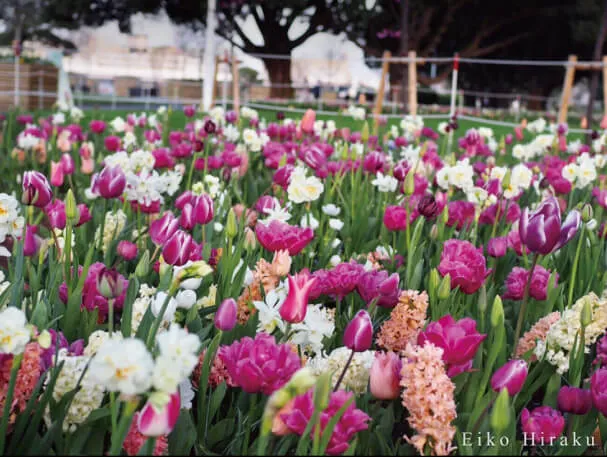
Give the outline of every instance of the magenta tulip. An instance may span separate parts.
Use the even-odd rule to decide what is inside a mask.
[[[169,264],[175,266],[182,266],[187,262],[194,248],[194,243],[192,237],[186,232],[178,230],[166,241],[162,253],[163,259]]]
[[[494,391],[499,393],[503,388],[507,389],[510,396],[514,396],[521,390],[526,380],[528,373],[528,367],[526,362],[520,358],[516,360],[511,360],[505,364],[494,373],[491,379],[491,387]]]
[[[94,133],[99,134],[103,133],[104,132],[106,128],[106,124],[104,121],[98,120],[92,120],[89,125],[90,130]]]
[[[112,199],[121,196],[126,186],[126,177],[119,165],[114,167],[105,167],[99,174],[96,181],[96,185],[98,186],[99,194],[106,199]]]
[[[32,205],[41,208],[45,207],[52,199],[52,190],[46,177],[41,173],[37,171],[28,171],[23,174],[22,189],[23,190],[22,197],[22,202],[26,205]]]
[[[237,321],[237,303],[233,298],[229,298],[222,301],[217,310],[214,317],[214,324],[217,329],[224,331],[228,331],[232,330],[235,326]]]
[[[70,154],[66,153],[64,153],[61,157],[60,162],[62,166],[64,174],[69,175],[73,174],[73,173],[75,169],[75,164],[74,160]]]
[[[155,404],[150,400],[148,400],[138,416],[137,425],[139,432],[145,436],[155,437],[167,435],[173,430],[180,414],[181,400],[179,391],[175,391],[170,397],[167,403],[159,405]]]
[[[290,256],[294,256],[303,250],[310,242],[314,236],[313,230],[309,227],[303,228],[296,226],[292,226],[286,223],[277,220],[273,220],[267,224],[260,221],[256,224],[255,229],[256,235],[258,240],[263,247],[269,251],[274,252],[282,250],[288,250]]]
[[[117,248],[117,253],[123,258],[128,261],[132,260],[137,257],[138,249],[136,244],[126,240],[123,240],[118,243]]]
[[[168,239],[179,229],[179,221],[174,216],[171,211],[167,212],[160,218],[151,223],[149,230],[150,237],[154,244],[158,246],[165,244]]]
[[[398,398],[400,394],[400,373],[402,366],[402,362],[399,356],[393,352],[384,353],[377,351],[375,355],[374,361],[371,367],[370,374],[370,391],[375,398],[383,400],[390,400]]]
[[[213,219],[214,215],[214,208],[213,201],[209,195],[205,194],[199,196],[194,199],[193,209],[194,219],[198,224],[204,225],[208,223]]]
[[[345,329],[343,340],[345,346],[356,352],[363,352],[370,349],[372,343],[373,333],[373,325],[369,313],[365,310],[360,310],[348,324]]]
[[[98,292],[105,298],[112,299],[120,297],[123,293],[125,284],[124,285],[123,276],[115,269],[103,266],[100,270],[96,279],[96,287]]]
[[[504,236],[502,237],[497,237],[490,239],[487,245],[487,254],[492,257],[499,258],[505,256],[507,251],[508,245],[508,238]]]
[[[312,277],[307,270],[303,270],[302,272],[288,276],[288,282],[289,290],[286,298],[279,311],[282,319],[290,323],[300,323],[304,320],[307,310],[310,292],[317,281],[316,278]]]
[[[492,271],[486,268],[486,261],[482,252],[482,248],[476,248],[473,244],[468,241],[454,239],[450,239],[445,242],[443,246],[443,250],[438,268],[439,273],[443,276],[450,275],[451,281],[451,288],[454,289],[459,286],[461,291],[467,294],[473,294],[482,286],[486,278]]]
[[[427,342],[431,343],[443,349],[443,353],[442,358],[447,366],[448,374],[451,377],[471,369],[472,365],[473,359],[479,347],[486,337],[486,334],[480,334],[476,329],[476,321],[470,318],[464,318],[456,322],[451,315],[445,315],[437,321],[429,323],[425,330],[420,333],[417,340],[418,344],[422,346]]]
[[[196,112],[196,110],[195,106],[191,105],[187,105],[189,106],[185,106],[183,110],[186,117],[191,117],[195,116]]]
[[[598,411],[605,416],[607,416],[607,368],[601,368],[592,375],[590,388],[593,404]]]
[[[51,203],[44,208],[44,210],[47,216],[49,224],[52,228],[55,228],[63,230],[66,225],[66,220],[65,203],[60,200],[56,200],[52,203]]]
[[[107,136],[104,140],[104,144],[106,149],[111,152],[117,152],[121,145],[121,141],[120,137],[111,135],[112,136]]]
[[[191,230],[195,227],[196,223],[194,213],[194,208],[190,203],[186,203],[183,208],[181,214],[179,218],[179,224],[183,229],[187,230]]]
[[[590,390],[567,386],[563,386],[559,391],[557,398],[558,408],[563,412],[578,415],[584,415],[588,413],[592,407],[592,395]]]
[[[376,271],[372,270],[361,275],[356,287],[358,292],[368,306],[373,300],[377,300],[377,305],[383,307],[391,308],[396,306],[400,295],[399,282],[399,277],[397,273],[390,275],[387,271],[383,270]]]
[[[534,409],[530,412],[527,408],[523,409],[521,416],[521,426],[526,442],[538,445],[548,445],[553,444],[556,439],[562,434],[565,425],[565,421],[561,413],[554,409],[548,406],[541,406]]]
[[[37,235],[38,226],[34,225],[27,225],[26,230],[24,241],[24,256],[29,257],[33,256],[37,254],[43,241],[41,237]]]
[[[61,162],[57,162],[51,161],[51,165],[50,182],[52,186],[59,187],[63,185],[65,176],[63,166]]]
[[[559,249],[572,239],[577,232],[581,220],[581,216],[579,212],[575,210],[571,211],[562,225],[560,207],[556,197],[550,197],[542,202],[540,205],[533,213],[529,214],[529,208],[525,208],[522,212],[519,223],[519,232],[521,241],[525,244],[530,251],[544,255],[548,254]]]
[[[88,208],[86,205],[82,203],[77,205],[79,215],[79,219],[75,226],[78,227],[84,224],[92,219],[92,217]]]

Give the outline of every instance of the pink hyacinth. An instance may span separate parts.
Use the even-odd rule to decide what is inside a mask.
[[[507,299],[518,300],[522,300],[524,295],[524,290],[529,277],[529,271],[521,267],[514,267],[505,280],[506,293],[502,296]],[[548,285],[551,272],[540,265],[536,265],[533,274],[529,292],[530,296],[539,301],[546,300],[548,291]],[[558,274],[556,273],[553,287],[556,287],[558,279]]]
[[[422,347],[427,341],[443,349],[442,358],[446,365],[448,374],[451,378],[465,371],[469,371],[472,366],[473,359],[479,347],[486,337],[486,334],[479,334],[476,328],[476,320],[469,318],[464,318],[457,321],[450,315],[446,315],[435,322],[431,322],[424,331],[419,334],[417,342]]]
[[[267,251],[276,252],[282,250],[289,250],[289,255],[294,256],[301,252],[310,242],[314,236],[313,230],[309,227],[303,228],[296,226],[292,226],[286,223],[275,220],[272,220],[268,225],[261,222],[256,224],[255,231],[259,242]]]
[[[442,276],[450,275],[452,289],[459,286],[462,291],[467,294],[473,294],[482,286],[486,277],[492,272],[486,268],[486,261],[481,248],[476,248],[471,242],[453,239],[445,241],[438,270]]]
[[[365,412],[356,408],[355,403],[351,403],[348,407],[336,425],[329,441],[326,451],[328,455],[338,455],[343,453],[349,448],[349,442],[358,431],[366,430],[371,419]],[[308,423],[311,419],[315,409],[313,396],[315,391],[311,389],[306,393],[295,398],[289,412],[280,416],[289,429],[301,436],[305,431]],[[320,427],[321,435],[331,419],[353,395],[353,393],[341,390],[331,393],[328,406],[320,415]]]
[[[255,338],[245,337],[219,349],[219,355],[223,361],[230,376],[235,385],[242,388],[246,393],[256,393],[261,392],[267,396],[285,385],[296,371],[301,368],[301,358],[293,351],[291,346],[286,344],[276,344],[274,337],[265,333],[258,333]]]

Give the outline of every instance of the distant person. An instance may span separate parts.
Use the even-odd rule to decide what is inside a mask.
[[[316,84],[313,87],[311,91],[313,96],[315,100],[318,100],[320,98],[321,92],[321,87],[319,79]]]

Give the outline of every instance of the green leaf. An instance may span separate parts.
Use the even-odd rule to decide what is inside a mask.
[[[133,274],[129,279],[129,285],[126,294],[124,302],[121,320],[121,329],[122,335],[126,338],[130,337],[131,333],[132,319],[133,304],[137,297],[139,289],[139,280]]]
[[[169,437],[169,455],[190,455],[190,452],[196,440],[196,428],[189,411],[185,410],[181,410],[181,412],[175,427]]]

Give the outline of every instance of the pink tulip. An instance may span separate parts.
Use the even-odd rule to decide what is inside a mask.
[[[81,163],[81,172],[84,174],[91,174],[94,170],[94,159],[90,158],[82,158]]]
[[[195,106],[191,105],[187,105],[189,106],[185,106],[183,110],[185,115],[185,116],[190,118],[196,115],[196,110]]]
[[[588,413],[592,407],[592,395],[590,390],[567,386],[563,386],[559,391],[557,398],[558,407],[560,411],[577,415],[584,415]]]
[[[64,153],[61,157],[60,162],[63,168],[63,170],[64,174],[69,175],[73,174],[75,167],[75,165],[74,160],[70,154],[66,153]]]
[[[486,268],[486,261],[482,253],[482,248],[477,249],[473,244],[468,241],[454,239],[450,239],[445,242],[443,246],[443,250],[438,268],[439,273],[443,276],[450,275],[451,281],[451,288],[460,287],[460,290],[466,294],[473,294],[482,286],[486,278],[492,271]]]
[[[565,425],[565,421],[561,413],[548,406],[541,406],[534,409],[530,412],[527,408],[523,409],[521,416],[521,427],[525,436],[525,440],[529,443],[533,443],[537,445],[552,444],[563,432]]]
[[[447,373],[451,377],[469,370],[472,366],[473,359],[479,347],[486,337],[486,334],[479,334],[476,328],[476,321],[470,318],[464,318],[456,322],[451,315],[445,315],[437,321],[429,323],[425,330],[418,335],[417,343],[422,346],[427,342],[431,343],[443,349],[443,354],[442,358],[447,366]]]
[[[79,227],[92,219],[92,217],[88,208],[85,204],[78,204],[77,206],[79,215],[79,219],[77,223],[76,222],[75,227]]]
[[[238,306],[236,302],[233,298],[229,298],[222,301],[217,310],[214,317],[214,324],[217,329],[224,331],[228,331],[232,330],[235,326],[237,321],[237,308]]]
[[[526,362],[521,359],[509,361],[494,373],[491,379],[491,387],[496,392],[500,392],[503,388],[507,388],[509,396],[513,396],[520,392],[520,391],[524,385],[528,372],[528,367]]]
[[[505,256],[507,251],[508,245],[508,240],[506,236],[502,237],[496,237],[489,240],[487,247],[487,251],[488,255],[495,258],[499,258]]]
[[[600,126],[602,130],[607,129],[607,115],[604,115],[600,123]]]
[[[309,109],[305,112],[301,122],[301,129],[304,133],[309,134],[314,134],[314,126],[316,118],[316,114],[314,110]]]
[[[309,227],[303,228],[296,226],[292,226],[286,223],[277,220],[273,220],[266,225],[262,222],[256,223],[255,230],[259,243],[267,250],[273,252],[284,250],[289,250],[289,255],[294,256],[301,252],[310,242],[314,236],[313,230]]]
[[[41,237],[37,235],[38,226],[34,225],[27,225],[26,230],[24,241],[24,256],[29,257],[33,256],[37,254],[43,241]]]
[[[117,152],[121,145],[121,139],[117,136],[109,136],[104,139],[104,144],[106,149],[111,152]]]
[[[112,199],[121,196],[126,186],[126,177],[119,165],[114,167],[105,167],[99,174],[97,178],[96,185],[98,186],[99,194],[106,199]]]
[[[303,271],[294,275],[288,275],[288,281],[289,289],[288,294],[279,311],[282,319],[290,323],[300,323],[304,320],[307,310],[310,292],[316,282],[316,278],[312,277],[307,270]]]
[[[106,125],[104,121],[98,120],[92,120],[89,125],[90,130],[94,133],[99,134],[103,133],[106,129]]]
[[[194,211],[193,207],[189,202],[183,206],[182,212],[179,218],[179,224],[183,229],[188,230],[192,230],[196,224],[194,217]]]
[[[51,161],[51,177],[50,181],[51,185],[58,187],[62,186],[64,182],[64,170],[63,166],[61,162],[57,162]]]
[[[145,404],[138,417],[137,426],[140,432],[145,436],[156,437],[167,435],[172,431],[179,417],[181,405],[180,393],[177,391],[170,396],[167,403],[158,405],[149,400]]]
[[[386,270],[372,271],[361,274],[357,286],[358,292],[368,306],[373,300],[377,300],[377,306],[392,308],[397,304],[400,295],[399,282],[399,277],[397,273],[390,275]]]
[[[162,252],[163,259],[170,265],[181,266],[187,262],[194,248],[193,238],[186,232],[178,230],[167,240]]]
[[[389,231],[402,231],[406,230],[407,225],[413,222],[417,216],[416,211],[412,211],[408,218],[407,215],[407,211],[404,207],[397,205],[392,205],[386,207],[383,218],[383,222],[386,227]]]
[[[515,136],[517,140],[517,141],[521,141],[524,139],[523,130],[521,126],[518,126],[514,128]]]
[[[363,352],[371,348],[373,333],[373,325],[369,313],[365,310],[360,310],[348,324],[344,331],[343,345],[356,352]]]
[[[370,391],[375,398],[383,400],[390,400],[398,398],[400,394],[400,373],[402,366],[402,362],[399,356],[393,352],[376,352],[374,360],[370,372]]]
[[[53,203],[51,203],[44,208],[44,210],[47,216],[49,223],[52,228],[65,229],[66,224],[65,202],[56,199]]]
[[[123,258],[128,261],[132,260],[137,257],[138,250],[136,244],[126,240],[123,240],[118,243],[117,249],[117,253]]]
[[[174,216],[172,212],[168,211],[160,218],[151,223],[149,230],[150,237],[154,244],[158,246],[165,244],[168,239],[178,230],[179,222]]]

